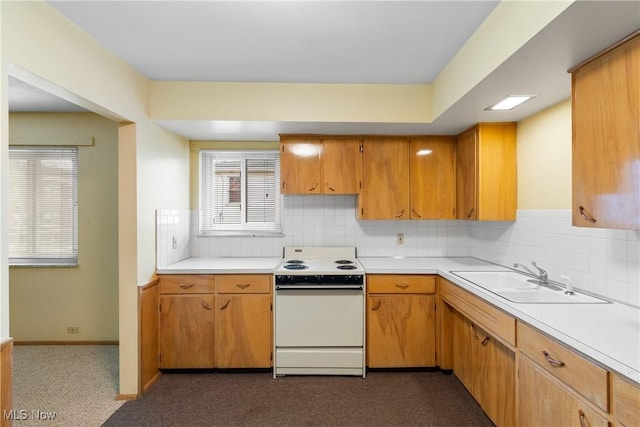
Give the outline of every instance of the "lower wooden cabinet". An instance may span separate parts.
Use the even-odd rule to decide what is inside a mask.
[[[521,355],[518,364],[518,425],[522,426],[541,427],[555,426],[578,427],[588,426],[593,427],[605,427],[609,426],[608,420],[575,396],[568,387],[543,370],[534,362],[526,356]]]
[[[412,367],[427,367],[435,365],[435,276],[397,275],[369,275],[367,279],[368,292],[367,303],[367,365],[371,368]]]
[[[202,368],[267,368],[271,366],[272,333],[271,298],[272,275],[162,275],[160,280],[159,329],[159,367],[165,369]]]
[[[194,294],[190,295],[160,295],[159,322],[159,368],[215,368],[215,337],[214,322],[215,318],[214,303],[215,296],[211,294]]]
[[[468,390],[493,422],[498,426],[514,426],[515,358],[515,353],[460,313],[453,310],[453,369],[455,374]]]

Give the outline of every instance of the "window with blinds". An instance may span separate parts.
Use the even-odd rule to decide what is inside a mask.
[[[200,151],[200,234],[228,234],[251,235],[281,234],[279,178],[279,151]]]
[[[9,147],[9,231],[8,240],[10,265],[77,265],[78,259],[77,183],[78,179],[78,152],[76,147],[55,148],[51,147]]]

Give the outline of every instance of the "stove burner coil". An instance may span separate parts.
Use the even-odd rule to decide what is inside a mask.
[[[297,263],[293,263],[291,264],[286,264],[282,267],[285,269],[290,270],[302,270],[310,268],[306,265]]]
[[[353,261],[349,260],[347,260],[341,259],[343,260],[339,260],[335,261],[336,264],[340,264],[342,265],[349,264],[353,264]]]
[[[337,269],[344,270],[353,270],[357,268],[356,266],[352,265],[341,265],[337,266]]]
[[[291,259],[293,260],[288,260],[284,263],[289,264],[303,264],[304,262],[303,260],[295,259]]]

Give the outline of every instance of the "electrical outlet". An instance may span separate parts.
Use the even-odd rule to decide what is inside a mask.
[[[177,249],[178,245],[177,241],[177,237],[175,236],[173,236],[172,239],[172,247],[173,249]]]
[[[68,326],[67,329],[67,333],[72,334],[78,334],[79,332],[79,327],[77,326]]]
[[[404,245],[404,234],[402,233],[397,233],[397,245]]]

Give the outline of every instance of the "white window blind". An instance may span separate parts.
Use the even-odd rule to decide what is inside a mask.
[[[48,147],[9,147],[9,234],[8,238],[10,265],[76,265],[78,253],[77,240],[77,147],[58,148]]]
[[[279,151],[200,151],[200,158],[200,230],[201,234],[281,234],[279,179]]]

